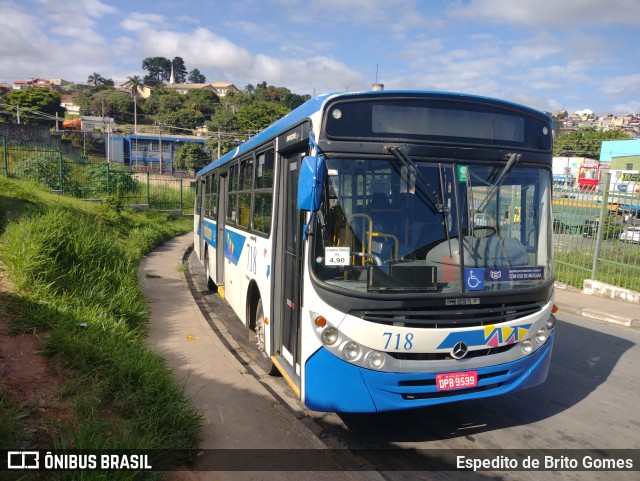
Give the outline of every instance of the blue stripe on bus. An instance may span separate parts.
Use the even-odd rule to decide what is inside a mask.
[[[217,238],[216,234],[217,224],[208,220],[204,220],[203,225],[204,223],[203,230],[203,237],[207,243],[215,249],[217,246]],[[201,226],[198,224],[198,228]],[[200,232],[197,233],[200,234]]]
[[[246,242],[246,236],[236,232],[228,230],[225,230],[224,242],[225,256],[232,263],[237,266],[243,250],[244,246]]]
[[[377,412],[416,408],[450,402],[482,398],[514,392],[540,384],[545,381],[549,367],[554,339],[553,332],[546,344],[531,355],[513,362],[476,369],[478,376],[478,387],[468,390],[463,390],[458,394],[454,391],[438,393],[435,382],[436,372],[389,373],[370,370],[358,367],[340,359],[324,348],[320,349],[310,357],[305,366],[305,404],[311,409],[320,411],[341,412]],[[406,399],[402,396],[416,396]],[[466,368],[458,370],[470,370]]]
[[[225,232],[224,241],[225,257],[235,265],[237,265],[242,254],[246,240],[246,236],[236,232],[227,229]],[[217,234],[216,236],[217,223],[205,219],[203,223],[203,237],[205,240],[212,248],[217,249]]]

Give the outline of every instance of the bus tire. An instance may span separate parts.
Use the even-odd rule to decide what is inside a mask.
[[[278,371],[269,355],[266,353],[265,346],[265,341],[266,337],[265,334],[266,326],[264,320],[264,314],[262,300],[259,299],[256,307],[255,318],[255,332],[256,336],[258,365],[269,375],[274,375],[278,373]]]
[[[218,288],[217,287],[214,281],[212,280],[210,270],[209,258],[208,249],[206,249],[205,252],[204,260],[205,272],[205,277],[207,281],[207,286],[209,290],[215,290]]]

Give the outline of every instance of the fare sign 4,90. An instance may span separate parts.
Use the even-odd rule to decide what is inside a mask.
[[[349,247],[325,247],[325,265],[330,266],[346,266],[350,265],[350,255],[351,255]]]
[[[478,380],[477,371],[468,371],[464,372],[458,372],[438,374],[436,376],[436,386],[438,391],[444,391],[476,387]]]

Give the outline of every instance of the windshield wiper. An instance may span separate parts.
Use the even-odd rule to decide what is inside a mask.
[[[422,176],[420,171],[415,163],[406,153],[403,149],[404,146],[390,145],[384,147],[408,169],[409,173],[413,174],[416,179],[416,194],[423,192],[432,197],[427,199],[434,208],[436,212],[440,213],[443,217],[445,232],[449,246],[450,255],[452,255],[451,250],[451,242],[449,228],[448,216],[450,212],[450,208],[446,204],[444,198],[444,190],[441,167],[438,163],[438,170],[440,182],[440,197],[430,184]]]
[[[489,200],[493,195],[496,190],[501,186],[506,176],[512,169],[522,157],[522,154],[516,153],[509,153],[506,155],[507,163],[503,169],[500,173],[496,180],[492,185],[489,191],[475,212],[482,212],[487,205]]]
[[[417,190],[417,192],[424,192],[431,195],[427,198],[421,200],[427,200],[435,210],[435,211],[444,215],[449,214],[449,209],[442,198],[439,197],[429,182],[422,178],[421,174],[414,161],[402,150],[401,146],[397,146],[385,146],[386,150],[388,151],[408,169],[409,173],[415,175],[417,182],[419,182],[423,188]]]

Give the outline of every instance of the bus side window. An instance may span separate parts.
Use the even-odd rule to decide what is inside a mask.
[[[253,214],[253,229],[259,232],[267,235],[270,233],[272,212],[273,196],[274,168],[274,154],[273,150],[269,150],[259,154],[256,159],[256,164],[254,170],[254,179]]]
[[[236,193],[238,189],[238,164],[236,163],[230,166],[229,173],[229,194],[228,198],[227,221],[228,224],[233,225],[236,223],[237,217],[237,195]]]
[[[210,216],[209,203],[211,188],[211,174],[207,174],[205,178],[204,193],[203,191],[204,199],[204,215],[206,216]]]
[[[216,219],[217,215],[217,203],[218,181],[218,177],[217,173],[212,173],[211,189],[211,193],[209,199],[208,205],[209,211],[209,215],[212,219]]]
[[[253,166],[254,168],[253,156],[243,159],[240,164],[238,192],[238,211],[237,222],[239,226],[248,228],[250,223],[251,195],[251,191],[253,179]]]

